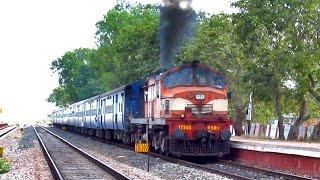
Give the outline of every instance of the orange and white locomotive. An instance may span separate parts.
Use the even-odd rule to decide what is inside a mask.
[[[229,117],[228,110],[227,84],[225,78],[218,72],[206,65],[195,62],[186,63],[154,75],[148,78],[145,83],[144,90],[144,100],[145,106],[144,111],[145,117],[141,118],[131,119],[132,126],[149,123],[149,139],[152,143],[152,147],[160,152],[172,154],[180,156],[221,156],[230,152],[229,142],[231,134],[229,128],[232,122]]]

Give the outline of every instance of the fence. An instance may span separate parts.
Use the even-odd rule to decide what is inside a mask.
[[[248,132],[248,125],[245,125],[242,127],[244,131],[244,135],[256,138],[276,139],[280,138],[279,137],[279,129],[277,124],[265,124],[255,123],[251,123],[250,132]],[[298,138],[299,140],[303,140],[310,139],[315,127],[314,125],[308,126],[303,125],[299,127],[299,133]],[[286,140],[288,137],[289,132],[292,126],[293,125],[288,124],[284,124],[284,135]],[[235,134],[233,126],[230,126],[230,132],[231,130],[233,137]]]

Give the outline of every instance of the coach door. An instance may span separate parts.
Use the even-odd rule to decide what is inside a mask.
[[[105,112],[104,114],[105,110],[105,107],[104,109],[105,105],[105,99],[101,99],[100,102],[99,114],[100,118],[99,117],[100,121],[100,126],[103,130],[104,126],[104,124],[103,123],[105,119]]]
[[[118,103],[118,128],[122,130],[124,129],[123,126],[123,106],[124,102],[123,104],[124,97],[124,93],[122,92],[123,93],[119,93],[118,96],[119,96]]]
[[[84,127],[85,117],[86,116],[85,113],[85,103],[81,104],[81,114],[82,120],[81,118],[81,123],[80,127]]]
[[[113,116],[114,122],[113,120],[114,124],[114,129],[118,129],[118,94],[114,95],[113,96],[113,110],[114,110]]]

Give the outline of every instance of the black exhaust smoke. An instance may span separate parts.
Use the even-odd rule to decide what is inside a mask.
[[[160,64],[162,69],[170,68],[174,63],[175,56],[185,38],[189,37],[193,34],[193,30],[196,18],[196,14],[194,10],[190,6],[192,0],[168,0],[164,2],[164,6],[160,10],[160,25],[158,34],[160,41]]]

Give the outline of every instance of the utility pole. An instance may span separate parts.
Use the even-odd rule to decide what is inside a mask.
[[[148,147],[147,158],[147,171],[148,173],[150,168],[150,164],[149,155],[150,157],[149,152],[149,146],[150,148],[149,143],[149,119],[148,117],[147,124],[146,132],[147,134],[147,143]]]
[[[246,118],[248,126],[248,127],[247,129],[249,135],[250,133],[251,127],[252,113],[252,109],[253,105],[252,100],[252,96],[253,92],[251,90],[249,97],[249,101],[247,109]]]

